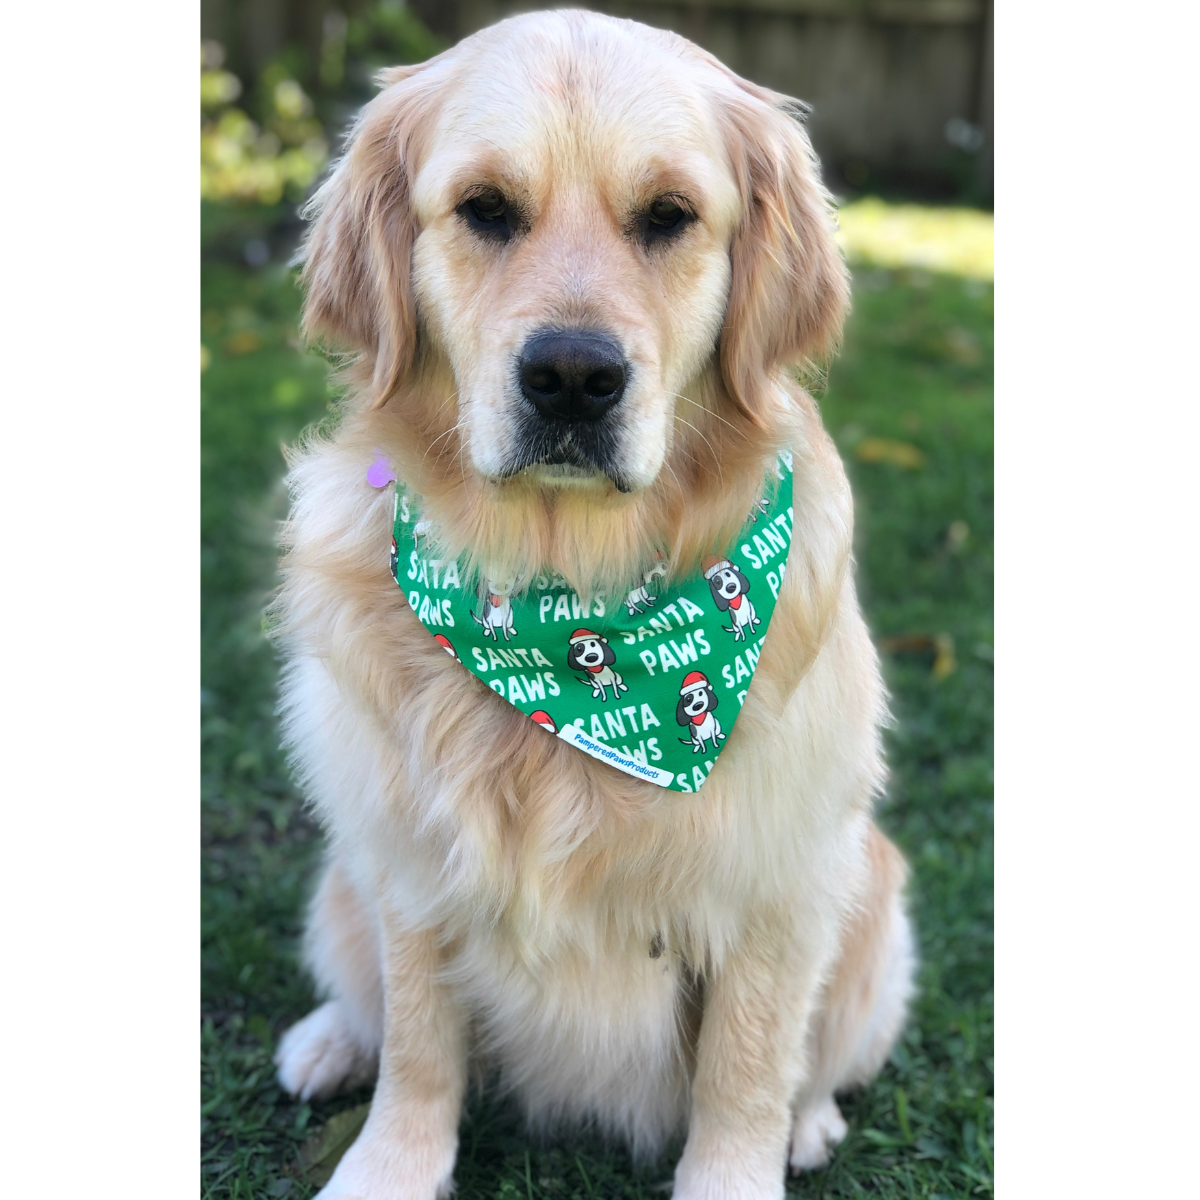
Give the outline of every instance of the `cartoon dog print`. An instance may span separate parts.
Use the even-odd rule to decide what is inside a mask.
[[[434,636],[434,641],[439,645],[456,661],[460,661],[456,651],[449,639],[440,633]]]
[[[394,534],[391,539],[391,548],[389,564],[390,572],[393,578],[398,580],[399,550]]]
[[[713,559],[706,560],[704,575],[709,584],[714,602],[721,612],[731,612],[732,626],[721,626],[727,632],[733,633],[736,640],[747,640],[747,632],[753,632],[754,627],[761,623],[747,594],[750,586],[748,578],[726,559]]]
[[[611,687],[613,699],[629,688],[624,683],[621,675],[612,669],[615,659],[615,653],[609,645],[607,639],[588,629],[579,628],[570,636],[567,662],[570,669],[587,673],[577,677],[580,683],[592,686],[593,697],[605,701],[609,698],[606,689]]]
[[[497,629],[503,632],[506,641],[518,634],[514,626],[510,597],[515,581],[507,580],[500,583],[489,579],[485,581],[484,616],[480,618],[472,609],[471,616],[483,629],[484,635],[498,641]]]
[[[710,743],[710,749],[715,753],[717,742],[726,737],[714,713],[719,703],[719,699],[709,680],[702,672],[692,671],[684,678],[676,711],[677,724],[689,728],[689,737],[678,739],[683,745],[692,745],[693,753],[700,753],[704,748],[706,742]]]
[[[653,596],[648,592],[647,587],[652,581],[665,575],[666,569],[666,562],[661,558],[648,570],[644,574],[644,581],[642,585],[630,591],[625,599],[624,603],[630,616],[634,616],[646,610],[643,606],[653,606],[656,602],[657,597]]]
[[[769,503],[765,497],[761,497],[754,502],[749,518],[752,523],[757,523],[759,514],[766,515],[770,509]]]

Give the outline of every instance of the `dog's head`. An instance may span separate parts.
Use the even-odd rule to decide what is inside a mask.
[[[722,569],[713,572],[709,577],[709,583],[714,602],[719,610],[724,612],[729,609],[731,601],[749,589],[749,579],[732,565],[727,565]]]
[[[568,652],[568,664],[572,670],[596,669],[605,666],[610,666],[616,662],[615,654],[606,639],[586,630],[575,631],[570,640]]]
[[[427,63],[382,73],[383,91],[359,114],[342,159],[309,206],[313,223],[304,252],[307,332],[359,353],[359,378],[367,403],[404,421],[416,469],[431,473],[442,463],[445,487],[505,481],[552,504],[565,485],[584,486],[594,498],[639,497],[665,477],[684,489],[712,484],[690,466],[704,456],[743,455],[770,439],[787,404],[778,389],[779,370],[826,352],[839,333],[849,294],[829,207],[806,133],[785,98],[740,79],[705,52],[673,34],[581,11],[516,17],[475,35]]]
[[[482,595],[501,601],[510,597],[514,589],[516,581],[509,576],[498,580],[489,578],[482,581]]]
[[[718,707],[719,699],[707,678],[701,672],[695,672],[686,677],[677,706],[676,718],[679,725],[686,726],[696,717],[712,711]]]

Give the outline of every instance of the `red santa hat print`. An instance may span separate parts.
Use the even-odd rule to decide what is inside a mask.
[[[450,641],[443,634],[434,635],[434,641],[438,644],[454,659],[458,660],[458,656],[455,649]]]
[[[557,728],[553,720],[548,713],[543,710],[537,710],[530,715],[532,720],[553,734],[558,733]]]
[[[706,675],[699,671],[692,671],[685,676],[680,691],[681,696],[699,688],[707,688],[711,686],[709,681]]]
[[[569,644],[573,645],[581,641],[590,640],[603,642],[607,643],[607,639],[588,629],[584,628],[579,628],[574,631],[569,639]]]

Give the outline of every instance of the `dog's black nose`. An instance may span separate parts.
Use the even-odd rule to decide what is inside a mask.
[[[517,368],[522,395],[544,416],[567,421],[596,421],[622,398],[626,385],[627,369],[621,348],[613,338],[597,329],[547,330],[534,334],[526,342]]]

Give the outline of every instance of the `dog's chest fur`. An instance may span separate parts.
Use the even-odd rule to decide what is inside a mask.
[[[544,732],[446,655],[412,614],[387,570],[392,498],[366,492],[356,478],[371,452],[367,445],[327,445],[297,464],[281,604],[287,662],[282,683],[285,739],[308,796],[362,892],[412,924],[440,927],[453,951],[449,966],[481,1048],[522,1094],[531,1113],[549,1118],[602,1112],[609,1128],[652,1150],[686,1113],[694,980],[721,963],[754,916],[782,903],[801,915],[814,897],[830,912],[854,902],[861,830],[880,779],[878,726],[882,711],[875,661],[843,564],[848,533],[827,501],[804,505],[804,488],[822,463],[797,472],[796,532],[788,574],[750,694],[713,773],[696,795],[667,792],[608,768]],[[827,577],[821,599],[833,612],[816,659],[800,670],[813,601],[802,589]],[[613,1032],[613,1012],[622,1013],[620,1037]]]
[[[579,940],[581,926],[641,943],[675,920],[718,929],[733,912],[792,878],[849,807],[863,810],[878,779],[877,725],[882,708],[873,654],[845,571],[830,598],[843,591],[821,653],[797,688],[787,682],[807,601],[798,590],[829,562],[843,561],[846,530],[828,504],[827,470],[845,487],[839,462],[797,449],[796,535],[792,553],[810,557],[789,570],[753,688],[713,774],[697,795],[669,793],[623,775],[549,736],[448,657],[416,620],[387,571],[392,497],[364,487],[361,465],[372,453],[349,438],[325,446],[297,464],[281,609],[288,663],[283,682],[285,736],[310,797],[335,837],[372,846],[391,872],[412,875],[409,899],[430,917],[474,912],[484,921],[509,923],[518,938]],[[809,485],[822,488],[821,505],[804,505]]]
[[[392,498],[356,485],[368,447],[327,446],[298,464],[281,605],[287,660],[283,680],[284,734],[307,794],[364,892],[378,894],[413,923],[440,926],[457,947],[454,972],[476,1012],[480,1035],[501,1062],[558,1062],[523,1088],[555,1087],[538,1101],[547,1111],[568,1111],[572,1096],[616,1088],[604,1111],[621,1112],[629,1130],[657,1127],[649,1114],[680,1112],[683,1044],[678,1035],[687,973],[721,961],[754,911],[803,896],[847,896],[854,890],[856,823],[863,823],[879,778],[878,725],[882,710],[875,659],[847,578],[833,576],[826,594],[834,609],[820,652],[797,684],[787,678],[803,648],[808,582],[842,560],[844,527],[829,524],[829,503],[804,505],[805,470],[797,471],[796,535],[790,567],[750,695],[713,774],[694,796],[664,791],[608,768],[544,732],[447,656],[420,625],[387,571]],[[627,1034],[600,1059],[588,1049],[603,1043],[607,1012],[631,1013]],[[645,1068],[646,1087],[621,1102],[619,1081]],[[524,1054],[530,1038],[546,1048],[546,1056]],[[595,1080],[576,1076],[595,1062]]]

